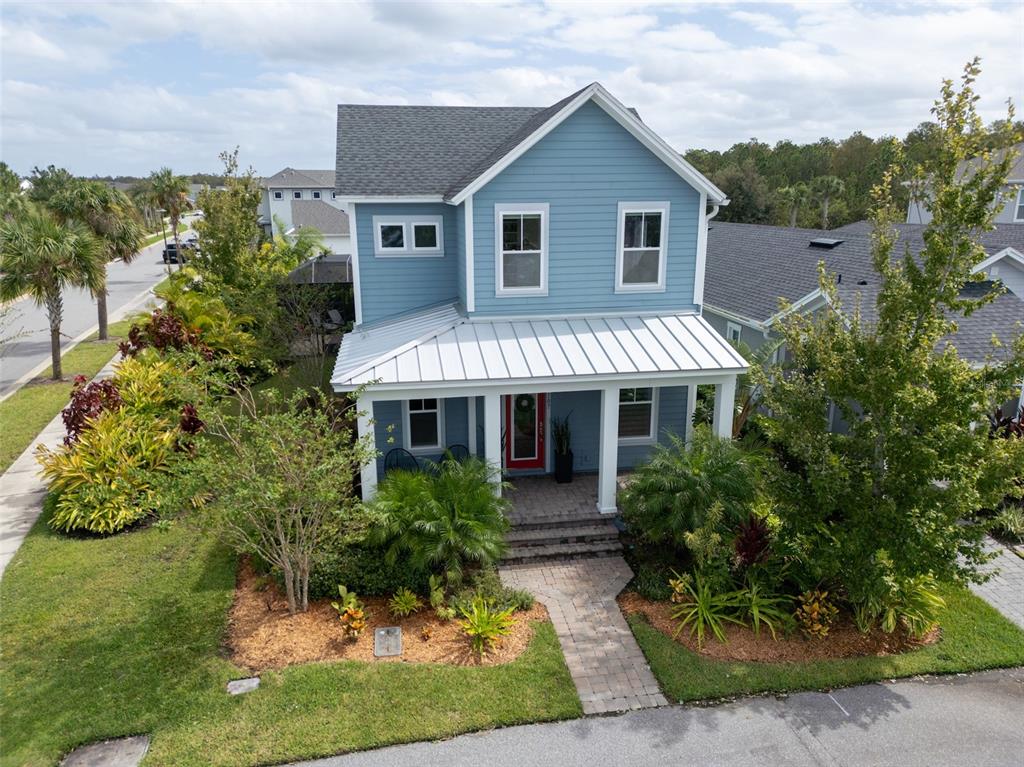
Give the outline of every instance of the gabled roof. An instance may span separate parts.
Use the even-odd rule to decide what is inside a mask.
[[[268,189],[275,188],[322,188],[333,189],[335,181],[335,171],[327,169],[295,169],[288,167],[270,177],[263,180],[263,187]]]
[[[713,203],[725,204],[729,201],[722,192],[641,121],[636,111],[625,107],[598,83],[593,83],[547,107],[518,108],[338,105],[337,177],[335,190],[347,197],[424,197],[458,204],[540,140],[585,103],[593,100],[622,126]]]
[[[581,388],[598,381],[643,376],[644,380],[686,374],[713,374],[746,370],[747,362],[698,315],[683,314],[512,319],[493,318],[468,320],[452,304],[432,308],[370,327],[363,327],[344,336],[331,380],[334,391],[346,391],[372,382],[374,390],[424,385],[439,386],[497,383],[579,380]]]
[[[310,227],[317,230],[325,235],[349,235],[349,219],[346,212],[330,205],[322,200],[291,200],[292,222],[295,228]]]

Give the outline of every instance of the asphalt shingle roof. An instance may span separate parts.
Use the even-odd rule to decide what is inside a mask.
[[[311,227],[326,235],[349,235],[349,219],[346,212],[338,209],[321,200],[291,200],[292,222],[295,227]]]
[[[295,169],[288,167],[270,177],[263,180],[263,188],[324,188],[333,189],[335,181],[335,171],[330,169]]]
[[[837,275],[839,299],[847,311],[858,306],[865,321],[872,321],[879,280],[871,265],[870,223],[861,222],[834,230],[804,229],[759,225],[711,222],[709,226],[704,299],[711,309],[717,308],[760,322],[766,321],[779,311],[779,297],[795,302],[818,288],[817,265],[823,260],[828,270]],[[1005,345],[1021,332],[1024,321],[1024,300],[1009,292],[970,316],[958,320],[959,330],[954,342],[964,358],[981,361],[991,350],[991,338],[995,334]],[[1009,247],[1024,249],[1024,225],[1002,224],[981,236],[981,243],[990,255]],[[897,224],[898,238],[895,253],[901,254],[907,244],[915,254],[923,248],[924,225]],[[810,248],[810,240],[819,237],[842,239],[841,243],[832,249]],[[968,285],[966,291],[993,290],[992,282]]]

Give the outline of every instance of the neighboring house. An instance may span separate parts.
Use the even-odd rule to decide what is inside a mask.
[[[714,430],[730,436],[736,378],[748,365],[702,317],[707,222],[727,200],[726,196],[597,82],[546,108],[520,108],[340,105],[338,109],[337,193],[349,207],[357,327],[343,339],[331,381],[335,392],[359,391],[360,433],[372,432],[382,455],[397,447],[436,460],[448,446],[462,445],[510,474],[552,472],[551,419],[569,417],[577,471],[598,471],[597,506],[603,512],[614,512],[617,472],[640,461],[671,432],[687,436],[699,383],[715,386]],[[373,495],[385,458],[362,469],[363,497]]]
[[[259,210],[261,225],[269,237],[275,237],[295,228],[293,202],[320,202],[329,207],[342,212],[348,212],[344,203],[335,192],[335,170],[298,170],[289,167],[262,181],[263,192]],[[346,240],[344,244],[338,243],[339,250],[331,252],[341,255],[348,255],[350,251]]]
[[[1003,187],[1001,199],[1003,203],[1003,207],[996,217],[996,222],[1003,224],[1024,224],[1024,141],[1009,148],[994,153],[994,159],[999,160],[1008,152],[1013,152],[1015,157],[1008,176],[1007,185]],[[928,224],[931,220],[931,216],[923,201],[912,197],[908,205],[906,224]],[[974,159],[963,162],[958,168],[959,177],[969,177],[974,169],[980,164],[981,159]]]
[[[872,319],[879,282],[871,262],[871,224],[863,220],[831,231],[748,224],[715,222],[709,228],[705,292],[704,317],[716,330],[731,340],[741,340],[753,349],[778,336],[776,324],[785,313],[780,309],[780,298],[790,303],[790,311],[814,312],[826,306],[818,285],[817,264],[823,260],[828,270],[836,275],[838,295],[847,311],[858,305],[865,319]],[[993,337],[1009,345],[1024,329],[1024,228],[1014,224],[1001,224],[980,238],[989,256],[976,266],[976,272],[984,272],[988,280],[967,286],[966,290],[975,293],[998,289],[1001,282],[1009,290],[967,318],[958,318],[959,332],[950,340],[964,359],[981,364],[989,354],[997,354],[991,343]],[[897,252],[908,246],[915,253],[923,249],[923,225],[898,224]]]

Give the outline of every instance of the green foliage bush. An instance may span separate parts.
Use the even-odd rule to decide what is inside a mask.
[[[474,600],[481,597],[498,610],[526,611],[532,608],[535,600],[534,596],[526,590],[509,588],[503,585],[495,568],[488,567],[476,572],[469,578],[468,583],[451,597],[450,604],[458,612],[470,608]]]
[[[388,596],[405,586],[418,593],[428,593],[428,572],[413,566],[405,557],[390,565],[386,563],[382,549],[363,542],[350,543],[334,540],[324,546],[319,557],[312,566],[309,581],[310,599],[332,598],[336,593],[337,584],[344,583],[351,589],[366,596]]]
[[[409,589],[404,587],[396,591],[388,603],[390,612],[393,617],[403,618],[419,610],[422,606],[422,600],[413,592]]]
[[[666,601],[672,596],[672,590],[668,583],[668,569],[661,567],[644,564],[634,568],[634,577],[630,585],[632,589],[646,599],[653,601]]]
[[[696,636],[698,647],[702,647],[708,630],[721,642],[725,642],[724,623],[729,622],[742,626],[742,623],[735,615],[740,606],[740,592],[717,592],[710,580],[698,575],[692,584],[688,581],[681,584],[688,598],[676,604],[671,611],[672,618],[680,622],[675,633],[676,637],[684,628],[690,627],[691,636]]]
[[[488,649],[492,649],[499,642],[501,638],[509,633],[513,625],[512,608],[499,609],[489,602],[483,596],[476,596],[468,607],[460,607],[460,612],[464,619],[461,623],[463,630],[470,639],[473,650],[480,656],[484,655]]]
[[[1024,543],[1024,507],[1008,504],[999,511],[992,520],[992,533],[1001,539],[1016,543]]]
[[[51,491],[59,496],[49,523],[54,529],[104,534],[116,533],[154,512],[160,505],[160,498],[154,489],[161,473],[167,471],[176,458],[175,447],[177,432],[173,425],[163,419],[122,409],[104,412],[83,431],[76,442],[52,450],[41,445],[38,455],[43,475],[49,482]]]

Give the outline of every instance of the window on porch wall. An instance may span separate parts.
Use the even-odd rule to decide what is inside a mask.
[[[655,431],[654,424],[655,411],[654,406],[654,391],[652,387],[619,389],[619,421],[618,436],[620,440],[648,440],[653,439]]]
[[[435,399],[418,399],[409,401],[407,429],[409,449],[428,449],[440,447],[441,439],[439,400]]]

